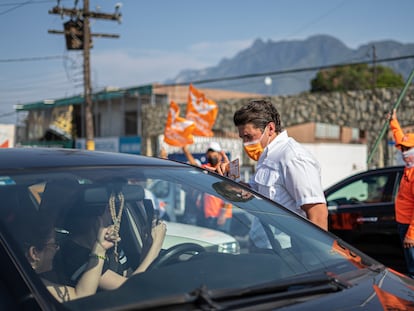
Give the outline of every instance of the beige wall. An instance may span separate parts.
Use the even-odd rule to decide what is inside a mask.
[[[315,141],[315,123],[307,123],[305,124],[288,127],[286,129],[289,135],[290,136],[294,138],[298,141],[302,143],[314,143]]]

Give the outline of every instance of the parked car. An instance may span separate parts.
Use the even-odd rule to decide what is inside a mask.
[[[276,310],[381,310],[390,308],[408,309],[414,306],[413,290],[414,280],[388,268],[330,232],[325,231],[298,215],[236,182],[198,167],[162,159],[134,155],[63,149],[18,148],[0,150],[0,258],[1,266],[0,289],[0,310],[217,310]],[[111,290],[99,290],[94,294],[78,299],[66,299],[61,303],[55,300],[43,283],[44,274],[38,276],[25,256],[19,230],[17,223],[29,225],[36,221],[53,221],[59,243],[65,243],[73,233],[68,225],[87,216],[98,217],[107,211],[108,205],[117,211],[123,206],[120,228],[121,239],[119,243],[133,270],[139,264],[140,256],[151,242],[147,235],[158,215],[157,208],[146,196],[144,189],[156,179],[180,185],[186,197],[184,214],[194,208],[192,199],[195,193],[208,193],[232,204],[234,229],[221,236],[213,229],[214,236],[208,245],[200,245],[207,240],[205,231],[196,222],[180,232],[180,219],[176,220],[176,228],[167,221],[167,233],[171,229],[174,240],[172,245],[165,244],[158,257],[146,271],[132,276],[119,288]],[[225,251],[235,239],[240,249],[231,252]],[[55,266],[54,272],[58,277],[62,272]],[[59,253],[57,245],[53,243],[54,250]]]
[[[394,166],[376,169],[372,169],[355,174],[342,180],[325,190],[329,213],[329,230],[346,241],[352,244],[367,254],[379,260],[388,266],[406,273],[406,268],[395,219],[395,211],[394,202],[403,172],[404,166]]]
[[[167,249],[179,244],[188,243],[194,243],[199,245],[208,250],[219,252],[234,254],[238,254],[240,251],[240,246],[238,241],[232,236],[220,231],[193,225],[183,223],[171,222],[167,222],[167,226],[168,230],[163,244],[163,248]]]

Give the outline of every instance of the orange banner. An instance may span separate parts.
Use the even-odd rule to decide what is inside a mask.
[[[210,137],[215,135],[212,131],[212,128],[215,122],[218,112],[218,107],[215,101],[206,98],[204,94],[195,88],[190,84],[189,89],[188,102],[187,104],[186,119],[194,121],[196,127],[193,134],[199,136],[205,136]]]
[[[8,148],[9,146],[9,140],[5,139],[7,140],[5,140],[2,142],[0,142],[0,148]]]
[[[374,284],[373,286],[379,300],[383,308],[383,310],[414,310],[414,303],[411,301],[401,298],[382,289],[376,285]]]
[[[171,101],[169,111],[165,128],[164,133],[164,142],[170,145],[178,147],[182,147],[186,145],[194,143],[193,132],[195,127],[194,122],[179,116],[180,110],[179,106],[173,101]]]
[[[357,267],[362,268],[365,266],[362,262],[362,258],[359,256],[350,251],[348,248],[343,247],[335,240],[332,245],[332,252],[335,252],[341,255],[347,259],[353,264]]]

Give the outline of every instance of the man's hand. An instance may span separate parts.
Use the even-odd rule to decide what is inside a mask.
[[[406,248],[410,248],[414,247],[414,240],[412,239],[408,239],[410,238],[405,237],[403,243],[403,247]]]
[[[387,115],[387,120],[390,121],[397,118],[396,111],[396,109],[393,109],[392,113],[388,112]]]
[[[221,164],[220,162],[216,169],[216,173],[217,173],[223,176],[227,176],[229,169],[229,164],[230,162],[224,150],[220,151],[222,158]]]

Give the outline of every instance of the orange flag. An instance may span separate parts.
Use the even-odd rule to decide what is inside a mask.
[[[332,245],[332,247],[331,251],[334,252],[335,252],[341,255],[350,261],[351,263],[360,268],[364,268],[364,264],[362,262],[362,258],[359,256],[358,256],[352,252],[348,249],[344,247],[343,247],[335,240]]]
[[[214,136],[212,129],[216,119],[218,112],[218,107],[215,101],[205,98],[205,95],[190,84],[189,89],[188,102],[187,104],[186,119],[194,121],[196,126],[194,131],[194,135],[201,136],[205,136],[209,137]]]
[[[9,140],[6,139],[5,141],[1,142],[0,143],[0,148],[8,148],[9,146]]]
[[[383,310],[414,310],[414,303],[411,301],[401,298],[386,291],[374,284],[373,286],[379,300],[383,308]]]
[[[180,110],[178,105],[173,101],[171,101],[169,111],[165,128],[164,133],[164,142],[170,145],[178,147],[182,147],[186,145],[194,143],[193,132],[195,127],[194,122],[186,119],[179,116]]]

